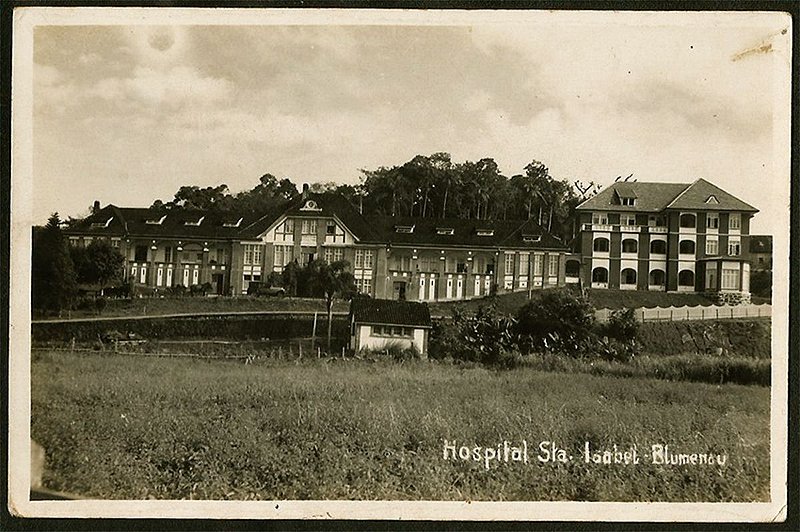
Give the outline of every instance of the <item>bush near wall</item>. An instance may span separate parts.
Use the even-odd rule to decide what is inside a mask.
[[[248,339],[278,339],[311,337],[314,318],[306,315],[296,316],[286,314],[282,316],[220,316],[177,318],[158,318],[104,321],[61,322],[54,323],[40,322],[32,323],[32,341],[37,342],[70,342],[73,338],[78,342],[97,341],[98,337],[110,331],[118,331],[122,333],[133,333],[145,339],[221,338]],[[346,317],[333,317],[332,336],[339,338],[346,338],[349,330]],[[317,337],[322,338],[327,332],[327,320],[321,316],[317,322]]]

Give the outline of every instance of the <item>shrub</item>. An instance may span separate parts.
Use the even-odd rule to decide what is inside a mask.
[[[524,352],[532,351],[550,350],[575,352],[592,339],[595,320],[595,309],[587,298],[568,289],[547,290],[539,299],[528,303],[520,309],[517,315],[516,333],[525,338],[521,346]]]
[[[480,307],[474,315],[463,314],[459,308],[454,309],[451,323],[442,322],[435,324],[431,334],[430,354],[433,359],[452,358],[456,360],[478,362],[489,365],[499,365],[505,351],[514,351],[517,347],[517,340],[515,332],[515,320],[498,313],[495,307],[491,305],[487,307]]]
[[[636,318],[634,309],[624,309],[616,310],[612,312],[606,324],[601,328],[605,336],[624,342],[632,341],[637,339],[640,324]]]
[[[107,306],[108,303],[105,297],[98,297],[94,302],[94,307],[98,314],[100,314],[104,311]]]

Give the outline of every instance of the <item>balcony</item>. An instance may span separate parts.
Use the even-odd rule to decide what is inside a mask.
[[[609,224],[583,224],[583,230],[588,231],[597,231],[610,232],[613,230],[613,226]]]
[[[648,232],[651,233],[666,233],[668,232],[668,228],[664,226],[649,226],[648,228]]]

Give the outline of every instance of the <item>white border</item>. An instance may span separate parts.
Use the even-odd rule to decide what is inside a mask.
[[[165,25],[282,25],[286,24],[399,25],[528,24],[599,27],[611,21],[639,26],[662,26],[667,16],[671,25],[699,26],[712,23],[723,27],[771,25],[782,18],[788,31],[784,39],[777,39],[772,55],[778,82],[774,84],[775,108],[773,174],[784,180],[788,199],[790,167],[791,17],[783,12],[654,12],[524,11],[281,9],[65,8],[35,7],[15,9],[14,18],[12,81],[12,145],[9,368],[9,510],[16,515],[41,517],[315,519],[492,520],[559,520],[745,522],[785,520],[786,512],[787,407],[788,345],[789,203],[783,211],[771,213],[786,232],[774,235],[774,261],[771,424],[771,503],[633,503],[531,502],[281,501],[29,501],[30,481],[30,274],[32,182],[32,97],[33,29],[38,25]]]

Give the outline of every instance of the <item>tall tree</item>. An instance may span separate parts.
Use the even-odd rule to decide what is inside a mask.
[[[349,263],[345,261],[337,261],[330,264],[323,261],[314,260],[307,267],[310,273],[310,280],[316,291],[321,293],[325,300],[328,324],[327,329],[327,350],[331,350],[332,320],[332,307],[334,299],[338,297],[345,298],[349,297],[356,293],[356,289],[353,275],[349,270]]]
[[[95,240],[85,248],[78,247],[72,248],[70,252],[78,282],[88,284],[99,285],[101,291],[105,288],[122,279],[122,275],[124,264],[124,257],[105,240]]]
[[[60,228],[61,222],[57,213],[53,213],[45,227],[34,229],[32,256],[32,299],[33,307],[42,310],[60,312],[71,305],[77,292],[76,276],[70,256],[67,242]]]

